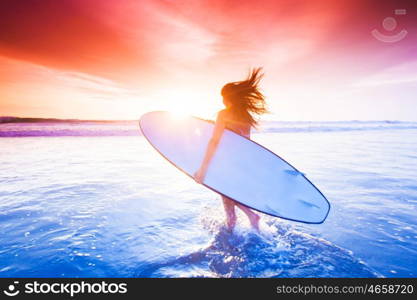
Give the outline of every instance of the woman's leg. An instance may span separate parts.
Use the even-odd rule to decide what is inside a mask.
[[[249,208],[245,206],[238,203],[236,203],[236,207],[237,205],[247,216],[252,226],[253,227],[257,230],[259,231],[259,222],[260,216],[254,212]]]
[[[235,202],[229,198],[224,196],[222,196],[223,203],[226,215],[226,220],[229,230],[233,230],[236,224],[235,204]]]

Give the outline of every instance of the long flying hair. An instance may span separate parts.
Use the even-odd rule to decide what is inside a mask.
[[[230,104],[230,110],[240,122],[243,122],[254,127],[258,124],[256,117],[260,115],[268,112],[264,95],[259,90],[258,85],[263,76],[261,72],[263,68],[255,68],[250,71],[246,80],[228,83],[222,88],[221,93],[226,102]]]

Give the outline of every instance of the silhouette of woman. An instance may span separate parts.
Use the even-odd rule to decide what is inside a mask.
[[[225,109],[218,112],[213,133],[207,147],[203,161],[199,169],[194,175],[195,181],[199,183],[203,182],[210,162],[215,152],[225,128],[229,129],[245,137],[250,138],[250,134],[251,128],[256,126],[258,121],[253,117],[267,112],[264,94],[259,91],[258,86],[259,82],[263,75],[260,68],[251,70],[246,80],[228,83],[222,88],[221,92]],[[236,217],[235,206],[239,207],[247,216],[253,228],[259,231],[259,215],[254,212],[249,208],[227,197],[222,195],[226,218],[227,227],[232,231],[236,224]]]

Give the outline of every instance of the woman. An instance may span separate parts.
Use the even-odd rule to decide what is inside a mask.
[[[259,91],[258,86],[259,82],[262,76],[260,67],[251,71],[247,79],[242,81],[234,82],[226,84],[221,90],[221,94],[223,98],[223,102],[226,108],[222,110],[218,113],[213,134],[210,140],[202,163],[200,168],[194,175],[196,182],[201,183],[203,182],[210,162],[215,152],[223,132],[225,128],[229,129],[245,137],[250,138],[250,132],[251,128],[256,126],[257,122],[254,117],[267,112],[264,95]],[[227,227],[232,231],[236,223],[236,219],[235,206],[239,207],[247,216],[253,228],[259,231],[259,221],[260,217],[249,208],[225,196],[222,196],[227,222]]]

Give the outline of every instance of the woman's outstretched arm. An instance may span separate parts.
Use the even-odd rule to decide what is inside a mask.
[[[220,111],[217,116],[216,122],[212,136],[208,144],[204,158],[200,167],[198,171],[194,174],[194,178],[198,183],[202,183],[206,174],[209,164],[216,150],[222,135],[225,128],[224,111]]]

